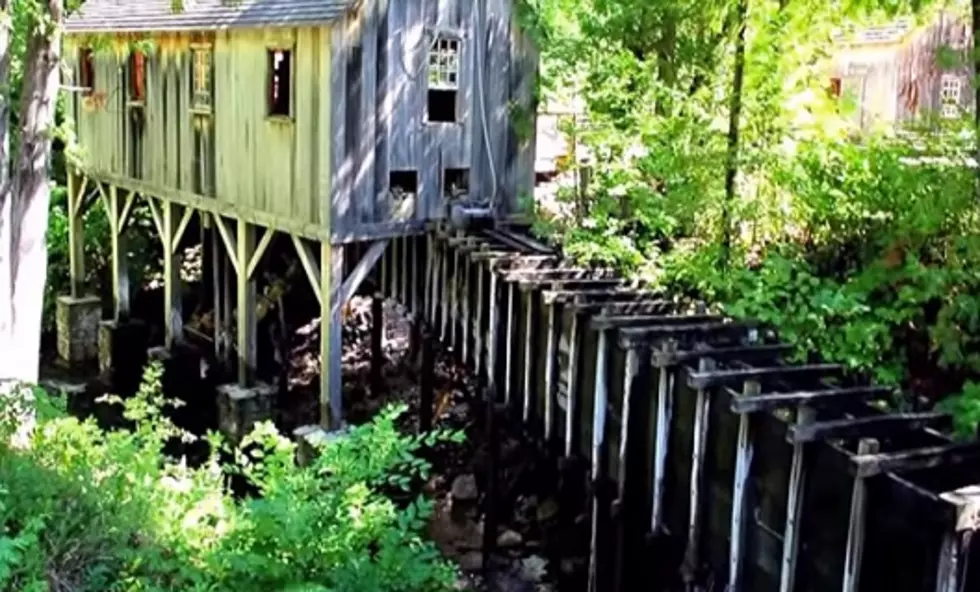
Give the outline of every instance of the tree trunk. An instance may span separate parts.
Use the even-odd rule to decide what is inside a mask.
[[[0,317],[0,347],[5,348],[0,363],[0,379],[34,383],[38,380],[41,321],[47,262],[46,235],[50,194],[49,167],[56,101],[59,84],[59,72],[63,10],[60,0],[47,0],[47,13],[41,16],[28,33],[21,98],[20,119],[20,138],[17,156],[12,159],[13,168],[0,194]],[[9,80],[9,74],[1,77],[2,81]],[[8,120],[4,117],[4,132]],[[10,0],[0,0],[5,5]]]
[[[747,0],[738,0],[736,17],[738,30],[736,39],[731,103],[729,119],[727,164],[725,178],[725,195],[722,207],[722,262],[726,267],[729,263],[732,238],[732,232],[731,209],[734,204],[738,169],[739,135],[745,63],[745,41],[748,11]]]
[[[977,84],[980,79],[980,0],[971,0],[972,27],[974,84],[975,92],[974,105],[975,139],[975,157],[978,163],[980,163],[980,85]],[[978,167],[976,175],[975,186],[975,194],[977,199],[980,200],[980,167]]]

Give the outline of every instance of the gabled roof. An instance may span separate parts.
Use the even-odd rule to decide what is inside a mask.
[[[67,33],[134,32],[210,30],[240,27],[285,27],[320,24],[342,17],[345,11],[355,6],[359,0],[183,0],[183,11],[173,11],[174,0],[89,0],[66,20]]]

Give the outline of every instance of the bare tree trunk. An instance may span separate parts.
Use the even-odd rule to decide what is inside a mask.
[[[736,17],[738,29],[735,48],[733,82],[729,119],[727,164],[725,178],[725,194],[722,206],[722,262],[726,267],[729,263],[732,238],[732,232],[731,209],[734,204],[738,169],[738,162],[740,119],[742,110],[745,61],[745,41],[748,11],[748,0],[738,0]]]
[[[6,296],[12,294],[13,284],[12,270],[11,266],[12,226],[9,165],[9,133],[10,95],[9,90],[10,68],[10,44],[12,29],[12,17],[9,0],[0,0],[0,80],[0,158],[0,382],[15,376],[15,361],[12,354],[16,349],[13,339],[13,306],[12,299]]]
[[[5,243],[9,236],[9,253],[7,259],[0,263],[0,277],[7,276],[10,282],[0,294],[0,309],[9,307],[11,323],[7,327],[7,343],[11,348],[6,358],[10,361],[0,377],[31,383],[38,379],[41,321],[47,261],[46,236],[50,195],[49,164],[59,77],[63,8],[60,0],[47,0],[47,13],[40,18],[29,32],[21,97],[19,148],[3,205],[0,223],[0,235]]]
[[[975,90],[974,105],[975,137],[975,145],[974,156],[978,163],[980,163],[980,84],[980,39],[980,0],[971,0],[972,27],[974,86]],[[977,173],[977,177],[975,181],[975,194],[977,199],[980,200],[980,166],[978,166]]]

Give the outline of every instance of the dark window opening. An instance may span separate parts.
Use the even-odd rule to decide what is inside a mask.
[[[402,198],[409,195],[415,195],[418,190],[418,173],[414,170],[402,170],[400,171],[391,171],[389,179],[389,190],[395,197]]]
[[[269,51],[269,116],[291,116],[291,51],[276,49]]]
[[[129,61],[129,73],[130,101],[141,102],[145,100],[145,55],[140,51],[134,51],[130,54]]]
[[[452,198],[467,194],[469,193],[469,179],[470,173],[469,169],[463,168],[448,168],[444,170],[443,185],[443,192],[445,197]]]
[[[433,122],[457,122],[456,114],[457,90],[428,89],[428,121]]]
[[[89,48],[84,48],[80,50],[79,59],[79,84],[84,90],[84,94],[91,94],[94,90],[95,81],[94,60],[93,51]]]
[[[830,79],[830,85],[828,90],[831,97],[835,98],[839,98],[841,96],[842,88],[841,79],[836,77]]]

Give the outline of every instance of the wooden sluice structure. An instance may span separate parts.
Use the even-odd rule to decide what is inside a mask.
[[[850,382],[840,366],[825,364],[794,365],[783,360],[789,349],[764,328],[680,306],[647,289],[627,283],[608,270],[585,269],[568,262],[519,232],[504,229],[463,232],[442,227],[425,235],[392,240],[376,270],[382,294],[400,300],[418,322],[424,354],[431,360],[431,338],[452,349],[480,379],[491,420],[517,422],[551,452],[568,478],[588,485],[588,590],[896,590],[950,592],[980,589],[980,575],[966,569],[979,550],[970,544],[980,511],[980,443],[953,443],[939,432],[951,418],[935,412],[886,413],[878,403],[896,395],[893,388]],[[488,475],[488,497],[494,496],[494,475]],[[486,516],[487,529],[496,524],[496,516]]]

